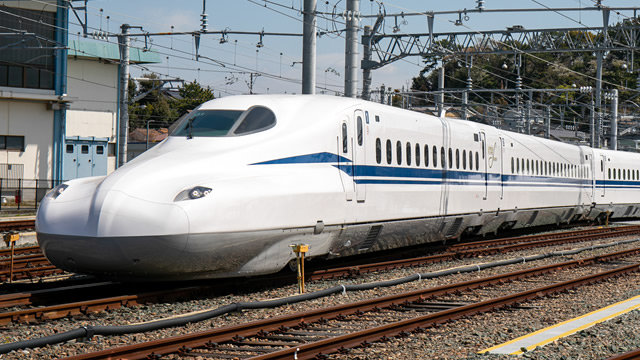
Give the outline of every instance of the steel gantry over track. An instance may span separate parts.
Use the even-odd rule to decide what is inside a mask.
[[[442,57],[455,54],[466,55],[529,53],[558,52],[631,51],[638,48],[640,41],[640,25],[633,26],[597,27],[566,28],[560,29],[539,29],[531,30],[515,27],[502,30],[436,33],[374,35],[367,37],[363,37],[363,43],[368,44],[371,40],[372,59],[365,59],[362,64],[363,69],[377,69],[393,62],[409,56],[436,57]]]

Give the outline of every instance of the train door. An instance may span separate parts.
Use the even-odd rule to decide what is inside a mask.
[[[500,199],[501,201],[504,197],[504,183],[503,179],[504,173],[504,155],[505,141],[503,137],[499,137],[499,144],[500,150],[496,151],[499,155],[500,159],[499,158],[500,166]]]
[[[365,122],[365,117],[362,110],[356,110],[354,113],[354,129],[355,143],[353,146],[353,179],[355,187],[356,202],[364,202],[366,199],[366,184],[362,183],[361,179],[363,178],[366,161],[366,145]]]
[[[447,157],[451,144],[451,132],[448,121],[444,118],[438,118],[441,122],[442,135],[442,145],[439,154],[441,159],[437,159],[434,152],[434,162],[439,161],[440,163],[438,166],[442,168],[442,184],[440,194],[440,216],[446,217],[448,213],[449,193],[450,187],[448,170],[451,166],[451,159]]]
[[[487,155],[487,144],[486,135],[484,131],[480,132],[481,154],[481,160],[484,165],[484,193],[483,200],[487,200],[488,196],[488,174],[489,163]]]
[[[598,171],[594,171],[594,175],[596,192],[596,197],[594,197],[594,201],[596,201],[597,196],[605,197],[606,193],[606,184],[607,174],[608,168],[606,155],[600,155],[599,158],[600,162],[599,167],[596,163],[596,167]]]
[[[340,130],[338,138],[338,166],[339,172],[345,193],[347,201],[353,201],[354,187],[353,175],[354,163],[352,160],[352,148],[350,145],[351,141],[350,130],[351,128],[349,119],[346,115],[340,123]]]

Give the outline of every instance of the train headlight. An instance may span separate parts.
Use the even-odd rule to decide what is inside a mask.
[[[213,190],[210,188],[201,186],[197,186],[190,189],[185,190],[179,193],[173,201],[179,201],[193,199],[198,199],[204,197],[209,194]]]
[[[46,197],[53,199],[55,199],[61,195],[69,186],[65,184],[60,184],[54,188],[46,194]]]
[[[189,192],[188,196],[192,199],[198,199],[203,197],[207,195],[211,192],[212,189],[210,188],[197,186],[197,187],[192,188]]]

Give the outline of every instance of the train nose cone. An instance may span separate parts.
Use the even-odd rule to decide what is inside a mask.
[[[73,204],[51,201],[46,204],[46,211],[40,211],[38,218],[38,240],[44,253],[53,264],[69,271],[115,278],[131,278],[140,279],[158,277],[171,272],[173,266],[180,258],[187,242],[189,230],[188,216],[179,206],[140,199],[119,191],[107,190],[98,192],[91,201],[79,199]],[[73,208],[73,214],[64,210]]]

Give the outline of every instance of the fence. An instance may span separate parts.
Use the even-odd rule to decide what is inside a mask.
[[[5,178],[0,178],[0,212],[35,211],[47,192],[57,184],[61,183],[61,181],[49,180],[36,180]]]

